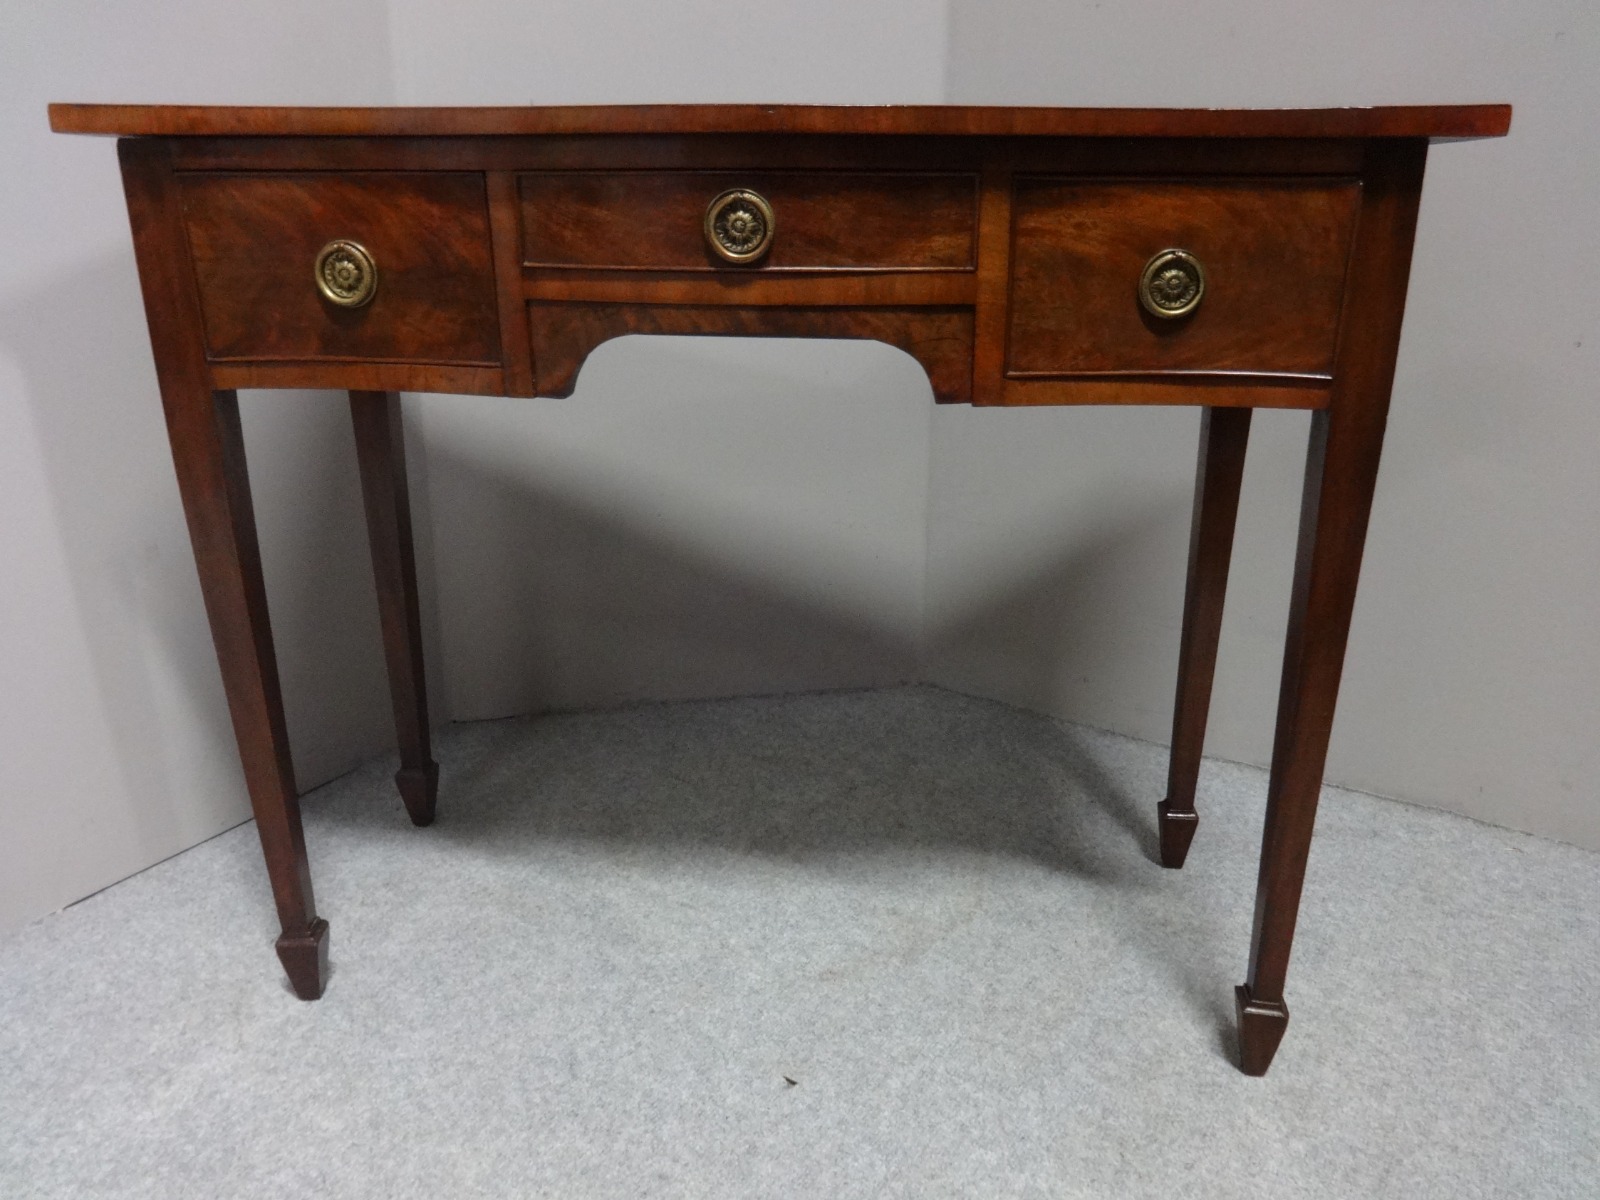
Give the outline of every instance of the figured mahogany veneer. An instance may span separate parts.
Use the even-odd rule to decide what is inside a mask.
[[[297,995],[315,999],[327,982],[329,927],[316,910],[285,726],[234,387],[320,387],[349,389],[401,762],[396,781],[413,822],[433,821],[438,774],[431,750],[398,389],[522,396],[568,396],[594,346],[627,333],[871,338],[902,348],[926,368],[935,400],[986,405],[1179,403],[1203,409],[1168,792],[1157,810],[1161,863],[1181,867],[1198,827],[1195,797],[1251,411],[1264,406],[1313,409],[1247,979],[1236,993],[1242,1069],[1264,1073],[1289,1023],[1284,987],[1397,357],[1413,234],[1429,140],[1505,134],[1507,106],[1269,111],[763,106],[476,109],[308,109],[56,105],[50,119],[58,131],[122,134],[118,149],[165,417],[218,658],[281,927],[277,950]],[[701,223],[709,200],[727,188],[755,189],[774,205],[776,239],[760,260],[732,265],[707,250]],[[1206,269],[1206,290],[1196,311],[1175,320],[1151,315],[1137,298],[1145,262],[1162,250],[1183,249]],[[319,248],[338,238],[359,243],[378,265],[378,292],[359,309],[320,296],[312,270]]]
[[[1008,378],[1184,372],[1303,377],[1325,384],[1331,377],[1344,281],[1360,196],[1359,181],[1246,177],[1232,180],[1091,180],[1023,178],[1016,183],[1013,204],[1013,262],[1006,372]],[[1173,246],[1188,250],[1203,263],[1209,279],[1197,311],[1177,319],[1156,318],[1142,307],[1130,285],[1153,255]]]
[[[52,104],[51,125],[56,132],[132,136],[458,136],[772,133],[1026,137],[1152,138],[1170,137],[1277,138],[1462,138],[1503,136],[1510,128],[1511,106],[1503,104],[1397,106],[1324,109],[1256,109],[1087,108],[901,105],[765,105],[749,104],[430,107],[366,107]]]
[[[433,172],[315,174],[267,173],[183,173],[179,178],[187,235],[199,291],[209,355],[213,360],[265,361],[323,359],[498,365],[501,357],[485,183],[482,174]],[[312,264],[323,245],[340,238],[357,241],[372,253],[378,268],[378,290],[370,304],[344,309],[327,301],[312,284]]]
[[[560,172],[523,175],[519,178],[525,264],[534,267],[645,268],[687,270],[970,270],[975,266],[977,190],[976,174],[829,172],[785,172],[751,170],[697,172]],[[756,190],[775,207],[776,233],[771,250],[756,264],[734,265],[710,251],[700,227],[709,201],[733,187]]]
[[[936,401],[955,402],[971,395],[972,313],[958,308],[910,310],[874,307],[795,307],[756,309],[731,305],[537,304],[530,305],[530,324],[534,331],[537,388],[539,395],[570,396],[584,358],[599,343],[627,333],[873,339],[898,347],[915,356],[927,371]]]

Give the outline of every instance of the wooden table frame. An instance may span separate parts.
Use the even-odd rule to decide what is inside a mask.
[[[1288,1025],[1284,987],[1389,404],[1428,141],[1505,134],[1507,106],[1263,111],[687,106],[485,109],[273,109],[52,105],[56,131],[115,135],[175,468],[241,758],[282,927],[276,951],[298,996],[319,998],[327,976],[328,924],[315,907],[272,641],[235,388],[318,387],[348,389],[400,751],[399,790],[416,825],[433,821],[439,773],[431,751],[398,390],[565,396],[592,346],[627,331],[876,338],[902,347],[927,368],[937,401],[986,405],[1163,403],[1203,407],[1168,790],[1158,809],[1162,865],[1181,868],[1197,826],[1196,792],[1251,411],[1257,407],[1310,408],[1312,421],[1247,979],[1236,991],[1243,1071],[1264,1074]],[[451,191],[481,196],[439,235],[462,244],[414,248],[396,235],[375,257],[413,254],[388,309],[381,289],[366,318],[312,308],[268,260],[271,222],[289,240],[337,235],[330,212],[365,212],[375,242]],[[1214,246],[1230,267],[1206,285],[1220,316],[1191,330],[1135,313],[1133,279],[1121,293],[1122,249],[1165,221]],[[673,205],[677,191],[750,175],[782,191],[769,258],[750,267],[698,259]],[[1345,240],[1308,230],[1324,211],[1335,221],[1348,194]],[[618,261],[598,261],[584,230],[605,227]],[[1307,314],[1293,309],[1295,271],[1306,281]],[[1092,301],[1093,329],[1073,324]],[[1280,286],[1282,309],[1259,299]]]

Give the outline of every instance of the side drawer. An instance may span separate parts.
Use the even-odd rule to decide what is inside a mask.
[[[1346,270],[1360,195],[1358,180],[1272,178],[1181,180],[1093,180],[1035,177],[1017,180],[1013,204],[1012,270],[1006,374],[1011,378],[1190,373],[1325,377],[1332,371]],[[1140,300],[1141,276],[1154,257],[1171,248],[1187,251],[1203,268],[1205,288],[1194,311],[1176,318],[1151,314]]]
[[[180,176],[186,226],[198,284],[209,354],[213,360],[338,360],[495,365],[501,356],[485,184],[481,174],[453,172],[191,173]],[[320,292],[315,271],[321,249],[340,238],[360,245],[370,256],[377,282],[369,302],[344,308]]]
[[[531,267],[690,270],[973,270],[976,238],[977,175],[969,173],[752,171],[571,171],[528,173],[520,177],[524,262]],[[712,200],[734,188],[756,192],[770,204],[774,220],[770,250],[749,266],[727,263],[709,247],[703,223]]]

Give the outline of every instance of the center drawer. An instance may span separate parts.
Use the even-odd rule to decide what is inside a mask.
[[[972,173],[720,171],[569,171],[526,173],[519,177],[524,263],[531,267],[701,271],[724,270],[969,270],[974,269],[978,178]],[[718,197],[735,190],[755,193],[769,204],[773,223],[769,249],[749,264],[737,265],[719,256],[708,242],[706,211]]]

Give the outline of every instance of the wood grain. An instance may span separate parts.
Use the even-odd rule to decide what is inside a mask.
[[[271,362],[211,362],[210,374],[215,387],[233,389],[312,388],[351,390],[389,390],[496,396],[513,394],[501,368],[423,364],[322,360]]]
[[[631,170],[921,171],[974,173],[999,154],[1021,172],[1069,171],[1086,175],[1163,174],[1167,176],[1309,174],[1353,176],[1361,170],[1362,142],[1329,138],[1242,138],[944,137],[921,134],[741,134],[685,133],[645,135],[481,136],[256,136],[172,138],[174,161],[183,170],[480,170],[484,171]]]
[[[1011,233],[1015,167],[1013,159],[1002,148],[993,152],[981,175],[981,213],[975,318],[974,405],[985,406],[1003,403],[1006,348],[1009,332],[1013,237]]]
[[[1161,865],[1174,869],[1182,867],[1198,823],[1194,802],[1214,675],[1252,409],[1207,408],[1202,414],[1176,690],[1167,793],[1158,806]]]
[[[330,358],[499,365],[501,358],[485,184],[481,175],[462,173],[353,173],[308,175],[272,172],[255,174],[203,173],[180,175],[189,243],[199,286],[209,356],[219,360],[298,360]],[[321,248],[336,237],[358,241],[374,256],[380,278],[374,300],[359,309],[341,308],[325,300],[316,288],[312,267]]]
[[[790,306],[884,306],[888,307],[973,305],[978,290],[973,272],[830,272],[823,275],[789,272],[770,273],[738,269],[714,273],[687,273],[664,271],[631,271],[526,269],[522,294],[528,299],[633,302],[663,304]]]
[[[439,770],[431,754],[431,738],[400,400],[394,392],[352,391],[349,398],[363,496],[401,766],[395,778],[410,818],[419,827],[433,823]]]
[[[55,132],[151,136],[234,135],[413,135],[736,133],[838,133],[1108,137],[1338,137],[1453,138],[1502,136],[1510,128],[1511,106],[1500,104],[1275,110],[1000,107],[974,106],[650,105],[515,107],[311,107],[52,104],[50,124]]]
[[[729,171],[658,172],[633,170],[531,173],[520,176],[525,264],[533,265],[766,273],[790,270],[971,270],[976,236],[976,175],[913,173]],[[708,204],[723,191],[735,188],[755,190],[773,206],[775,217],[771,250],[749,266],[726,263],[707,246],[702,226]]]
[[[1226,374],[1169,372],[1151,376],[1087,376],[1068,379],[1004,379],[999,390],[1000,403],[1007,406],[1157,405],[1188,405],[1315,410],[1327,407],[1331,396],[1331,383],[1313,379],[1252,376],[1233,377]]]
[[[1265,1073],[1289,1017],[1283,993],[1340,680],[1394,376],[1427,143],[1419,141],[1373,143],[1369,149],[1359,235],[1345,307],[1334,397],[1329,408],[1313,416],[1304,482],[1299,535],[1270,778],[1248,976],[1239,996],[1242,1068],[1249,1074]]]
[[[937,403],[967,402],[970,398],[973,330],[970,309],[808,308],[737,308],[721,306],[555,303],[529,303],[539,396],[570,396],[583,361],[597,345],[625,334],[685,334],[774,337],[865,339],[881,341],[906,351],[926,369]]]
[[[1359,182],[1289,179],[1086,181],[1060,178],[1023,178],[1016,183],[1013,219],[1013,260],[1007,374],[1012,378],[1203,371],[1327,377],[1332,370],[1343,284],[1360,193]],[[1137,301],[1137,284],[1149,258],[1168,248],[1184,248],[1199,258],[1209,275],[1205,296],[1195,313],[1177,320],[1152,317]]]
[[[511,172],[497,171],[486,174],[494,267],[494,281],[504,374],[505,394],[515,396],[533,396],[533,374],[531,351],[522,310],[523,302],[519,261],[521,242],[520,209],[515,176]]]

